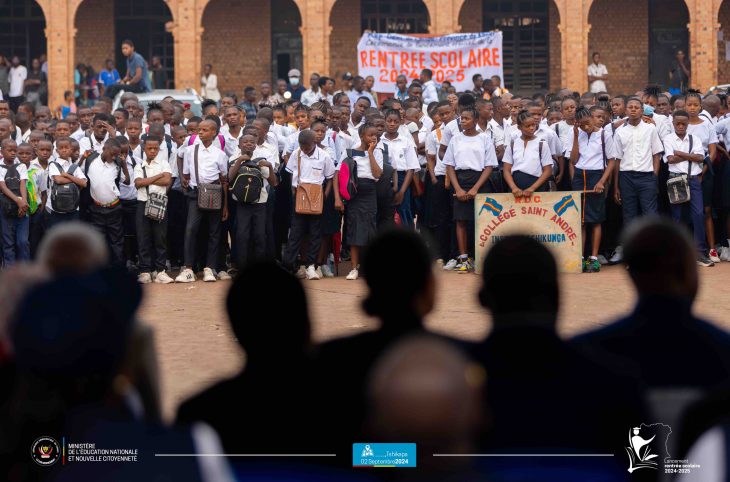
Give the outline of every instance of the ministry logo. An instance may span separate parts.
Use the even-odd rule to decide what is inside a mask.
[[[636,470],[644,468],[658,470],[660,462],[663,462],[670,457],[667,446],[669,436],[672,432],[670,425],[659,423],[654,424],[642,424],[629,430],[628,437],[628,446],[625,448],[629,457],[629,465],[628,472],[632,473]]]

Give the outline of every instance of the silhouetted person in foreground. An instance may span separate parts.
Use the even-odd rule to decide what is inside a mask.
[[[695,251],[692,241],[683,229],[670,221],[657,218],[639,222],[628,228],[624,243],[624,261],[638,293],[638,300],[634,311],[629,315],[605,327],[574,338],[571,343],[585,351],[613,357],[615,363],[627,367],[638,376],[645,386],[644,396],[655,420],[668,424],[674,428],[674,434],[670,439],[670,454],[681,450],[679,432],[685,432],[680,439],[690,440],[730,411],[724,409],[730,397],[725,395],[693,409],[691,415],[684,415],[685,423],[678,423],[684,411],[710,391],[729,381],[730,371],[730,334],[693,315],[692,308],[699,286]]]
[[[628,365],[648,387],[689,386],[708,388],[727,380],[730,373],[730,334],[692,315],[692,306],[697,294],[699,282],[691,239],[682,229],[670,221],[656,218],[635,224],[627,230],[624,244],[624,261],[638,294],[638,301],[633,313],[605,327],[574,338],[571,343],[587,350],[617,357],[619,362]]]
[[[309,402],[312,386],[310,382],[310,323],[304,290],[297,279],[271,262],[261,262],[247,265],[233,282],[226,300],[226,307],[233,333],[246,355],[246,363],[242,372],[230,379],[219,382],[183,403],[178,409],[177,422],[205,421],[218,432],[227,453],[318,453],[315,440],[318,434],[309,430],[314,423]]]
[[[365,401],[368,378],[377,359],[389,347],[407,334],[426,334],[423,324],[423,318],[432,311],[435,302],[436,282],[433,273],[430,253],[421,238],[414,232],[394,228],[379,235],[371,242],[364,252],[361,269],[368,288],[368,293],[363,301],[363,309],[369,315],[380,319],[381,325],[379,329],[327,342],[319,347],[318,370],[324,385],[321,389],[322,399],[328,402],[327,406],[337,410],[338,417],[330,423],[331,436],[337,440],[339,452],[351,451],[352,443],[364,440],[365,435],[364,424],[366,413]],[[408,269],[393,270],[392,260],[396,252],[400,263]]]
[[[517,453],[623,453],[626,424],[640,423],[638,392],[633,381],[615,375],[602,365],[579,354],[558,337],[556,326],[560,304],[560,296],[556,263],[547,248],[529,237],[513,236],[504,239],[490,249],[483,266],[483,286],[479,293],[480,303],[492,313],[494,329],[476,349],[475,357],[483,363],[487,374],[487,402],[491,409],[492,423],[484,442],[486,452]],[[501,469],[539,468],[542,461],[552,469],[563,464],[575,470],[587,470],[592,474],[612,470],[613,458],[593,459],[582,463],[580,457],[559,459],[529,459],[529,464],[517,459],[492,459],[495,465],[504,464]],[[523,480],[550,480],[538,472]],[[566,475],[560,480],[582,480],[570,478]]]

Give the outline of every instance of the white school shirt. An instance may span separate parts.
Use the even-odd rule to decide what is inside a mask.
[[[237,150],[239,141],[243,134],[244,128],[245,127],[241,127],[238,136],[233,136],[230,132],[229,128],[227,125],[221,128],[220,133],[224,137],[225,143],[224,147],[224,151],[228,157],[232,156],[235,151]]]
[[[698,136],[691,134],[686,134],[684,139],[680,139],[678,135],[675,133],[666,137],[664,141],[665,152],[663,158],[664,162],[668,164],[669,172],[680,174],[687,174],[688,170],[688,161],[684,161],[677,163],[669,164],[669,157],[674,155],[675,150],[691,154],[698,154],[704,156],[705,152],[701,142]],[[702,173],[703,164],[693,162],[691,175],[696,176]],[[693,137],[692,144],[692,151],[689,153],[690,145],[690,137]]]
[[[119,185],[119,195],[120,199],[130,201],[137,200],[137,191],[134,182],[136,176],[135,171],[137,166],[142,162],[140,158],[136,158],[129,154],[125,160],[130,178],[130,182],[128,186],[121,181]],[[157,157],[165,157],[161,150]]]
[[[493,119],[487,122],[486,130],[484,131],[487,136],[490,137],[495,147],[503,146],[505,143],[504,130],[500,128],[496,122],[493,122]]]
[[[441,145],[448,146],[450,142],[454,136],[461,132],[460,123],[460,119],[457,117],[444,126],[443,125],[442,130]],[[476,128],[477,132],[480,133],[484,132],[477,123]]]
[[[198,169],[200,176],[200,183],[215,183],[219,181],[221,176],[227,177],[228,159],[223,151],[212,143],[209,147],[205,147],[202,143],[187,147],[189,148],[184,152],[183,175],[190,175],[190,187],[197,187],[199,183],[195,171],[195,151],[197,146],[198,152]]]
[[[687,133],[697,136],[701,141],[705,156],[709,156],[709,144],[718,144],[719,140],[717,134],[716,128],[711,122],[704,118],[700,118],[704,121],[700,124],[688,124]]]
[[[498,163],[494,146],[490,137],[486,135],[480,134],[473,136],[468,136],[462,132],[458,132],[451,140],[444,156],[443,163],[446,166],[452,166],[456,170],[469,170],[482,172],[486,167],[497,167]]]
[[[27,78],[27,71],[26,67],[22,65],[18,65],[17,67],[10,67],[8,76],[9,84],[8,97],[22,97],[24,90],[24,83]]]
[[[506,141],[510,139],[512,131],[517,130],[505,121],[504,125],[500,125],[493,117],[489,122],[489,128],[493,133],[493,139],[495,143],[495,146],[506,145]],[[502,143],[499,144],[500,138]]]
[[[357,165],[357,173],[358,179],[368,179],[376,181],[371,169],[369,155],[367,151],[353,151],[353,158]],[[383,150],[377,147],[373,152],[376,163],[382,170],[383,167]],[[343,161],[348,157],[346,151],[341,154],[341,158],[337,165],[337,170],[341,166]],[[359,147],[359,142],[352,148]],[[356,152],[363,152],[365,155],[361,155]]]
[[[71,138],[77,140],[75,141],[80,141],[86,134],[84,130],[80,127],[77,130],[70,135]]]
[[[544,167],[553,165],[553,159],[550,153],[550,149],[546,142],[536,137],[529,141],[526,147],[524,141],[521,137],[506,147],[502,162],[507,164],[511,164],[513,173],[517,171],[537,177],[541,176]],[[541,142],[543,146],[541,150],[539,146]],[[542,152],[540,156],[540,149]]]
[[[321,97],[321,91],[314,92],[311,88],[304,91],[301,95],[300,101],[303,105],[310,106],[315,103],[320,101]]]
[[[666,137],[674,133],[674,129],[673,127],[671,118],[662,114],[655,113],[652,118],[654,120],[656,127],[660,140],[662,140]]]
[[[172,174],[169,163],[165,158],[165,156],[158,156],[150,162],[146,160],[138,162],[134,169],[134,177],[141,179],[145,177],[150,178],[162,173],[168,173]],[[137,190],[137,200],[145,203],[148,199],[148,193],[165,194],[167,193],[167,187],[152,184]]]
[[[614,159],[615,155],[612,137],[602,129],[590,134],[579,128],[578,140],[579,146],[579,157],[575,167],[584,170],[604,170],[606,161],[610,159]],[[566,151],[566,156],[570,158],[572,151],[572,144]],[[605,160],[604,157],[604,148],[605,150]]]
[[[118,177],[120,184],[124,182],[124,174],[116,163],[112,162],[104,162],[100,156],[95,158],[89,163],[87,177],[88,175],[90,192],[92,200],[101,204],[108,204],[117,201],[120,195],[120,191],[116,183]]]
[[[263,157],[272,165],[274,170],[278,171],[280,164],[280,160],[277,148],[265,142],[265,143],[256,147],[253,152],[253,158]],[[270,189],[268,179],[270,173],[268,168],[261,168],[262,176],[264,177],[263,182],[263,189],[257,202],[258,203],[265,203],[268,199],[268,194]]]
[[[573,130],[573,125],[569,125],[566,121],[562,120],[549,127],[559,138],[561,145],[563,151],[561,155],[565,155],[565,151],[572,146]]]
[[[540,126],[534,135],[539,139],[545,141],[550,151],[551,156],[564,156],[566,148],[564,147],[563,143],[556,133],[547,127]],[[509,132],[510,138],[510,142],[516,142],[522,135],[520,129],[510,128]],[[571,128],[571,135],[572,133],[572,126]]]
[[[627,122],[616,130],[613,138],[616,157],[619,161],[619,167],[620,171],[647,172],[653,172],[654,168],[653,163],[653,156],[662,152],[664,148],[659,138],[656,127],[652,124],[647,123],[640,121],[636,127]]]
[[[608,70],[604,64],[600,64],[591,63],[588,67],[588,76],[603,76],[608,75]],[[590,88],[590,93],[606,92],[607,90],[605,82],[602,80],[596,80],[591,83]]]
[[[426,106],[432,102],[438,102],[438,94],[435,82],[433,80],[429,80],[423,84],[422,96],[423,102]]]
[[[425,143],[427,138],[432,130],[427,128],[425,124],[422,123],[422,125],[417,134],[418,138],[418,142],[419,144],[423,143],[425,148]],[[419,164],[422,168],[425,168],[427,162],[425,154],[421,155],[417,153],[417,156]]]
[[[717,136],[722,139],[726,147],[730,146],[730,117],[729,117],[722,120],[715,124],[715,128]]]
[[[55,164],[57,163],[63,168],[64,172],[68,172],[72,164],[73,164],[71,160],[66,160],[59,158],[55,158],[52,163],[49,159],[48,172],[48,181],[49,185],[54,182],[53,177],[55,176],[59,176],[61,173]],[[78,166],[72,174],[75,177],[83,180],[87,179],[82,167]],[[46,203],[46,210],[49,212],[53,212],[52,203],[49,198],[49,202]],[[76,210],[78,211],[78,206]]]
[[[283,155],[289,154],[290,156],[293,151],[299,147],[299,135],[301,131],[297,130],[289,135],[286,139],[286,146],[284,150]]]
[[[27,167],[21,162],[16,158],[13,163],[17,170],[19,177],[21,181],[28,181]],[[6,175],[8,166],[6,164],[4,161],[0,161],[0,182],[4,182]]]
[[[331,179],[335,173],[335,163],[325,150],[315,146],[315,148],[311,156],[304,153],[299,147],[293,152],[289,162],[287,163],[286,170],[292,174],[292,187],[295,188],[301,183],[322,184],[327,179]],[[301,172],[299,171],[300,163],[299,157],[301,154]]]
[[[715,117],[711,116],[709,112],[703,109],[700,113],[699,116],[707,120],[712,124],[715,125],[718,121],[719,120]]]
[[[37,157],[29,163],[28,169],[31,169],[35,168],[33,175],[32,174],[36,190],[36,197],[39,207],[42,202],[42,193],[47,191],[48,175],[47,169],[44,169]]]
[[[106,133],[102,141],[98,141],[92,131],[91,135],[86,135],[82,137],[79,141],[80,153],[82,154],[89,150],[94,151],[101,154],[103,149],[104,143],[109,139],[109,135],[110,134]]]
[[[431,155],[435,156],[434,175],[439,176],[446,175],[446,169],[438,155],[438,151],[440,146],[440,138],[442,135],[440,128],[437,128],[430,132],[426,139],[425,146],[427,155]]]
[[[390,165],[397,171],[405,171],[409,170],[420,171],[420,166],[416,153],[414,141],[409,133],[407,137],[403,135],[399,135],[394,139],[387,139],[385,133],[380,139],[378,147],[384,150],[387,144],[388,154],[388,160]]]

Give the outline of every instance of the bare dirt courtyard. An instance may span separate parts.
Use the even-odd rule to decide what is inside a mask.
[[[224,299],[230,282],[204,283],[200,281],[191,284],[147,285],[140,317],[154,327],[161,374],[163,413],[168,419],[172,419],[180,402],[218,380],[233,374],[243,366],[244,357],[229,329],[224,307]],[[566,337],[606,324],[631,310],[635,297],[628,275],[621,265],[606,268],[599,274],[561,275],[562,306],[559,324],[559,332]],[[367,289],[363,280],[348,281],[340,277],[315,281],[303,281],[308,297],[315,341],[321,341],[377,327],[377,322],[363,313],[359,305]],[[427,326],[431,329],[465,339],[478,340],[488,333],[491,321],[489,316],[478,304],[476,295],[480,282],[479,275],[438,274],[438,290],[437,309],[427,318]],[[701,285],[695,312],[730,331],[730,263],[723,263],[713,268],[701,268]],[[276,323],[273,313],[270,319],[258,320],[262,323]]]

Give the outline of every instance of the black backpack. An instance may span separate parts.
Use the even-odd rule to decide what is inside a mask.
[[[258,165],[259,161],[266,160],[263,158],[256,158],[242,163],[240,167],[237,175],[230,188],[232,194],[237,201],[241,204],[253,204],[258,202],[260,198],[261,192],[264,188],[263,177],[261,170]]]
[[[65,184],[58,184],[52,180],[50,175],[48,181],[49,182],[51,205],[54,212],[65,214],[72,213],[78,209],[80,200],[80,188],[73,182]],[[70,167],[68,173],[72,175],[78,168],[78,163],[73,163]],[[57,161],[51,161],[61,173],[65,172],[62,166]]]
[[[10,191],[17,196],[20,196],[20,184],[21,182],[17,168],[15,164],[8,166],[5,163],[0,161],[0,166],[6,170],[5,177],[5,184]],[[18,207],[15,200],[8,198],[4,193],[0,193],[0,201],[2,205],[2,210],[5,215],[9,217],[18,217]]]

